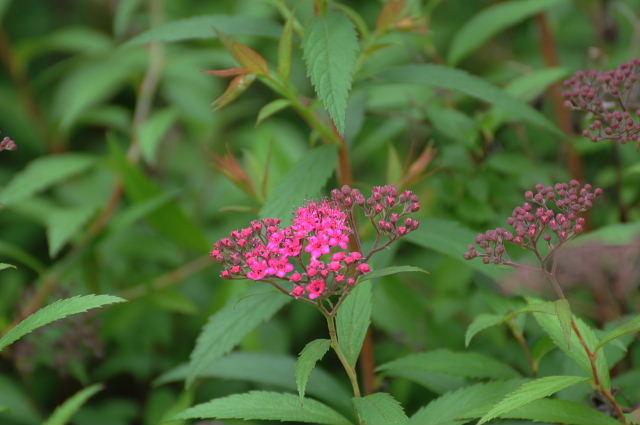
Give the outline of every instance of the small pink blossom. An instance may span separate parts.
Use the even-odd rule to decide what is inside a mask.
[[[362,263],[358,265],[358,270],[363,273],[367,273],[371,271],[371,270],[370,266],[366,263]]]

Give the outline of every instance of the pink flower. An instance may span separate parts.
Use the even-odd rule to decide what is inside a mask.
[[[289,295],[291,295],[296,298],[300,298],[304,293],[305,292],[305,288],[303,286],[297,285],[296,285]]]
[[[326,284],[324,280],[313,280],[306,288],[309,293],[309,298],[313,300],[321,296],[322,294],[326,289]]]
[[[367,263],[362,263],[358,265],[358,270],[363,273],[367,273],[370,272],[371,268],[370,267]]]

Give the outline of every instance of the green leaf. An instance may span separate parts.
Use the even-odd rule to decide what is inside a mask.
[[[429,105],[426,114],[430,122],[437,130],[441,132],[450,139],[466,147],[474,147],[474,141],[477,137],[478,131],[478,125],[473,119],[456,109],[440,107],[435,103]]]
[[[448,56],[448,62],[452,65],[456,64],[470,53],[501,31],[541,12],[553,6],[562,2],[564,0],[520,0],[497,4],[483,10],[467,21],[459,30],[454,37],[451,43]]]
[[[310,375],[318,361],[322,359],[331,346],[331,341],[327,339],[317,339],[307,344],[301,352],[296,363],[296,380],[300,401],[302,402],[304,398],[306,386]]]
[[[408,418],[399,402],[393,398],[390,394],[380,392],[362,397],[353,398],[353,403],[355,407],[362,424],[367,425],[404,425],[408,423]]]
[[[73,416],[84,403],[95,394],[105,388],[100,384],[96,384],[83,389],[68,399],[61,405],[57,407],[50,417],[47,420],[44,425],[64,425],[70,421]]]
[[[290,216],[294,209],[301,205],[304,200],[313,197],[318,194],[334,171],[338,157],[335,146],[324,145],[305,154],[282,179],[272,191],[266,203],[260,211],[261,218],[278,217],[282,219],[284,225],[290,221]]]
[[[59,300],[37,311],[23,320],[0,338],[0,351],[29,333],[52,322],[59,320],[71,315],[80,313],[109,304],[124,302],[127,301],[119,297],[108,295],[93,295],[78,296],[66,299]]]
[[[465,347],[468,347],[471,341],[475,335],[484,330],[502,323],[504,319],[504,317],[500,315],[490,314],[479,314],[472,322],[467,329],[465,336]]]
[[[173,42],[194,39],[216,38],[215,29],[229,35],[251,35],[278,38],[281,33],[281,26],[273,21],[241,15],[232,16],[220,14],[216,15],[198,16],[174,21],[158,26],[139,35],[126,42],[125,46],[139,45],[155,41]]]
[[[366,274],[360,276],[358,282],[362,282],[379,278],[384,276],[407,272],[418,272],[428,274],[427,271],[419,267],[413,266],[406,266],[391,266],[379,269],[374,270]]]
[[[440,65],[426,64],[416,64],[393,67],[387,70],[377,76],[386,82],[397,83],[403,83],[424,84],[435,87],[447,89],[456,90],[507,110],[516,118],[545,129],[558,136],[562,135],[561,131],[541,113],[526,103],[519,100],[510,94],[479,77],[467,73],[461,70]]]
[[[458,259],[469,267],[497,281],[504,277],[505,272],[498,267],[484,264],[480,261],[468,261],[464,260],[463,256],[467,249],[468,244],[473,243],[477,234],[471,230],[452,220],[433,217],[425,217],[421,219],[421,226],[416,230],[408,234],[406,239],[413,243],[433,250],[439,253]]]
[[[18,268],[14,265],[9,264],[5,263],[0,263],[0,271],[10,268],[16,269]]]
[[[120,38],[124,35],[126,31],[130,21],[136,10],[142,2],[142,0],[123,0],[118,2],[117,8],[115,14],[113,25],[113,31],[116,38]]]
[[[325,405],[312,399],[305,399],[302,405],[297,395],[262,391],[253,391],[248,393],[228,396],[197,405],[177,415],[173,419],[206,419],[210,418],[217,419],[273,420],[279,421],[300,422],[334,425],[351,425],[349,421],[341,415]]]
[[[568,425],[620,425],[619,421],[595,409],[573,401],[556,399],[541,399],[501,415],[500,418],[531,420],[540,423],[560,423]]]
[[[567,349],[571,351],[571,335],[573,331],[572,326],[572,316],[569,303],[566,299],[561,299],[554,302],[557,317],[560,324],[561,328],[564,333],[564,337],[567,343]]]
[[[278,72],[283,82],[287,82],[291,72],[291,57],[293,33],[294,18],[293,15],[288,18],[278,44]]]
[[[209,318],[198,337],[195,348],[191,354],[189,369],[186,381],[187,386],[191,386],[196,377],[222,356],[228,352],[236,345],[242,341],[245,336],[261,323],[269,319],[287,303],[292,299],[268,287],[258,285],[247,289],[238,301],[233,301]]]
[[[183,210],[177,202],[171,201],[158,207],[148,214],[147,219],[150,225],[159,232],[172,240],[179,245],[188,247],[198,253],[209,249],[210,244],[197,224]],[[115,142],[110,141],[110,147],[114,164],[123,179],[125,190],[129,198],[136,204],[158,198],[165,193],[156,183],[143,173],[141,169],[130,163]]]
[[[632,334],[640,332],[640,316],[636,316],[636,317],[617,327],[613,329],[603,336],[599,343],[597,344],[596,349],[597,350],[599,349],[609,342],[626,335]]]
[[[592,376],[592,370],[590,361],[575,332],[571,332],[570,335],[571,342],[567,341],[567,337],[560,323],[557,315],[553,315],[533,312],[534,317],[538,323],[551,338],[556,346],[564,352],[578,364],[588,376]],[[577,326],[591,350],[594,351],[599,342],[599,340],[591,328],[585,324],[582,320],[574,316],[575,321]],[[596,366],[601,383],[608,389],[611,385],[607,360],[604,352],[600,352],[596,361]],[[528,301],[534,305],[539,305],[541,304],[530,300]]]
[[[445,373],[456,376],[481,379],[487,378],[496,379],[506,379],[515,378],[520,375],[510,366],[492,358],[479,353],[469,352],[456,352],[444,349],[439,349],[427,352],[412,354],[392,361],[379,366],[377,370],[393,375],[398,371],[417,373],[430,372]]]
[[[575,376],[550,376],[548,377],[540,378],[524,384],[514,391],[508,394],[498,403],[494,406],[482,417],[478,423],[480,425],[511,411],[534,401],[554,394],[557,392],[575,385],[579,383],[585,382],[590,378]]]
[[[502,399],[505,395],[514,390],[524,382],[518,378],[517,380],[501,381],[497,381],[486,383],[480,383],[449,392],[438,398],[432,401],[426,406],[420,409],[411,417],[410,425],[459,425],[468,422],[468,420],[458,418],[467,418],[470,412],[482,407],[495,404]]]
[[[365,282],[357,284],[337,312],[336,323],[338,341],[351,367],[355,366],[371,320],[372,300],[372,295],[371,282]]]
[[[197,375],[198,378],[216,378],[234,380],[241,380],[274,386],[285,390],[296,391],[297,385],[294,377],[296,368],[296,360],[293,356],[253,352],[233,352],[217,360]],[[350,395],[343,385],[330,374],[319,367],[315,367],[311,373],[307,386],[306,393],[323,400],[333,405],[351,409]],[[165,373],[153,382],[157,385],[184,380],[188,373],[188,364],[184,364]]]
[[[8,408],[4,406],[0,406],[0,414],[6,412],[10,410]]]
[[[19,172],[7,185],[0,193],[0,205],[9,206],[21,200],[25,199],[46,189],[68,178],[87,170],[90,167],[95,164],[95,159],[88,155],[72,153],[58,155],[41,157],[30,162],[25,169]]]
[[[166,108],[154,113],[138,127],[138,141],[142,155],[146,162],[150,164],[155,164],[157,160],[157,154],[160,143],[175,122],[177,117],[177,113],[176,109],[170,108]]]
[[[51,258],[56,257],[62,247],[73,238],[76,234],[80,233],[82,229],[93,215],[96,209],[93,206],[80,207],[60,209],[52,211],[47,216],[47,234],[49,246],[49,254]]]
[[[256,121],[256,125],[261,123],[264,120],[291,105],[290,101],[286,99],[278,99],[269,103],[261,108],[258,114],[257,120]]]
[[[344,133],[348,95],[350,90],[357,57],[359,50],[357,34],[353,24],[345,15],[337,12],[330,12],[325,16],[314,17],[306,30],[303,45],[303,53],[308,75],[320,99],[332,118],[339,132]]]

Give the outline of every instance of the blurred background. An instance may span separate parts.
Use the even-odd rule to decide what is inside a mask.
[[[289,108],[256,123],[259,110],[278,96],[258,81],[232,103],[214,112],[211,103],[225,91],[228,81],[200,71],[238,66],[216,37],[213,26],[255,49],[275,67],[279,37],[287,14],[294,12],[302,26],[313,14],[313,1],[257,0],[180,1],[146,0],[0,0],[0,132],[14,140],[19,149],[0,153],[0,261],[19,266],[0,273],[0,331],[55,299],[91,292],[124,296],[131,302],[71,318],[32,334],[0,355],[0,404],[12,409],[0,418],[2,424],[40,424],[62,401],[93,382],[105,387],[77,412],[72,424],[157,424],[166,416],[196,402],[251,389],[279,387],[276,383],[235,373],[232,365],[186,392],[182,382],[157,382],[158,377],[187,361],[205,320],[245,288],[245,283],[220,280],[220,268],[207,257],[214,241],[255,218],[290,171],[323,139]],[[522,193],[534,186],[577,178],[606,190],[589,217],[590,229],[599,229],[599,253],[589,264],[604,264],[597,272],[566,277],[575,311],[598,325],[638,310],[638,249],[633,240],[639,218],[640,154],[635,146],[591,142],[579,136],[583,117],[563,109],[558,84],[578,69],[609,69],[640,55],[640,2],[636,0],[557,0],[541,11],[507,19],[479,45],[459,33],[479,12],[507,1],[407,1],[407,20],[382,38],[383,49],[368,52],[356,76],[349,99],[345,133],[354,185],[367,193],[374,185],[395,184],[414,190],[422,198],[421,229],[379,261],[410,264],[430,270],[430,276],[407,274],[382,278],[375,286],[372,341],[377,364],[417,350],[440,348],[464,350],[464,331],[475,314],[507,310],[515,301],[504,292],[545,292],[525,279],[497,284],[502,271],[462,260],[462,253],[480,230],[504,225],[514,206],[523,202]],[[453,66],[482,78],[535,108],[560,130],[536,126],[504,109],[458,92],[411,82],[385,80],[378,75],[396,65],[425,63]],[[321,317],[302,303],[291,303],[244,339],[238,350],[290,361],[311,338],[325,335]],[[420,385],[409,379],[380,379],[379,384],[414,410],[453,385],[447,379]],[[526,362],[515,340],[498,327],[477,338],[475,348],[526,370]],[[640,398],[640,375],[629,366],[640,360],[638,349],[629,353],[619,384],[633,401]],[[303,96],[314,97],[298,44],[294,41],[291,82]],[[384,1],[343,1],[373,32]],[[307,197],[325,193],[344,182],[330,167],[331,177],[308,189]],[[322,367],[342,378],[338,363],[330,359]],[[612,289],[623,266],[628,270],[619,289]],[[561,368],[556,359],[551,353],[546,368]],[[205,21],[179,21],[205,15]],[[493,30],[481,22],[476,31]]]

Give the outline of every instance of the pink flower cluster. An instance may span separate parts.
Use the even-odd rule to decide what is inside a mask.
[[[4,137],[0,142],[0,151],[6,150],[11,151],[12,151],[17,149],[17,145],[15,143],[12,139],[8,137]]]
[[[510,262],[506,256],[505,242],[511,242],[531,251],[539,253],[538,243],[543,239],[551,249],[564,243],[584,230],[584,218],[579,215],[591,208],[595,199],[602,194],[602,190],[585,183],[583,187],[576,179],[568,183],[559,183],[553,186],[536,185],[536,193],[527,190],[524,195],[527,200],[522,206],[516,207],[507,222],[515,230],[512,232],[502,228],[491,230],[477,236],[476,242],[484,252],[480,252],[474,244],[469,245],[468,250],[464,255],[465,259],[471,259],[477,257],[482,257],[485,263],[505,264]]]
[[[252,222],[250,227],[232,232],[230,236],[217,242],[211,254],[213,258],[225,265],[225,269],[222,273],[222,278],[247,278],[255,280],[283,279],[295,283],[291,295],[298,298],[306,294],[312,300],[325,296],[339,294],[355,284],[357,275],[371,271],[369,265],[363,261],[361,252],[350,252],[348,248],[351,232],[348,222],[348,215],[334,202],[325,200],[318,202],[311,202],[296,211],[292,226],[281,228],[279,219],[267,219]]]
[[[566,106],[574,110],[578,110],[590,113],[593,121],[583,132],[584,136],[589,137],[592,141],[609,140],[618,140],[623,143],[640,140],[640,111],[637,96],[634,89],[640,75],[640,59],[636,59],[621,65],[615,70],[601,72],[594,70],[577,72],[572,78],[564,82],[565,89],[563,93]]]

